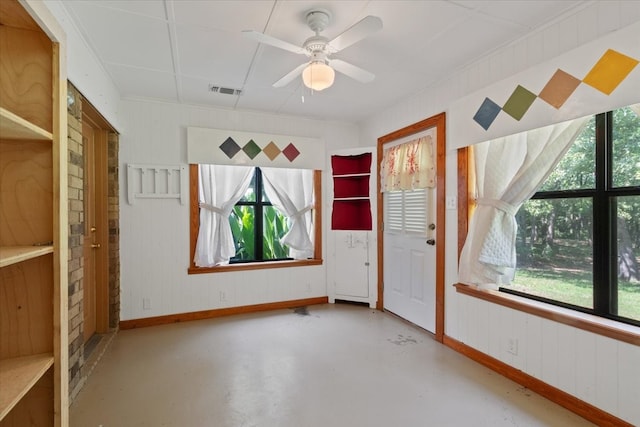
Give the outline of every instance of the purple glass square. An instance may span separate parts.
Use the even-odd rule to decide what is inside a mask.
[[[296,147],[291,143],[282,151],[282,154],[291,162],[292,162],[298,157],[300,153]]]
[[[501,107],[487,97],[477,111],[473,118],[478,124],[486,130],[489,128],[501,110]]]
[[[230,159],[234,157],[241,149],[241,147],[230,137],[228,137],[219,147]]]

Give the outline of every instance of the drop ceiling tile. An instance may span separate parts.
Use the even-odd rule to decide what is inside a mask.
[[[178,100],[175,80],[173,74],[112,64],[106,66],[107,70],[112,77],[122,97],[140,97],[154,99],[159,99],[177,102]]]
[[[124,64],[131,66],[148,68],[161,71],[172,71],[173,67],[170,45],[168,26],[166,21],[126,12],[116,9],[94,6],[90,3],[80,2],[76,4],[72,1],[73,7],[72,11],[78,17],[76,22],[84,35],[88,38],[99,58],[105,63]]]
[[[549,23],[549,17],[555,17],[560,15],[579,4],[578,0],[572,1],[567,0],[552,2],[548,2],[536,0],[502,1],[487,1],[467,0],[465,1],[455,1],[455,3],[463,5],[478,12],[478,15],[490,18],[495,22],[511,23],[512,25],[521,27],[521,31],[528,31],[533,28]]]
[[[188,27],[184,25],[176,25],[177,51],[180,62],[180,71],[182,75],[210,80],[211,83],[238,88],[242,87],[256,48],[252,43],[248,43],[240,33],[232,33],[224,31]]]
[[[273,1],[240,0],[224,1],[181,0],[173,2],[174,15],[176,24],[207,29],[214,29],[232,32],[240,32],[245,29],[254,29],[261,32],[273,6]]]
[[[135,0],[96,0],[86,1],[77,0],[68,2],[68,7],[75,9],[76,6],[83,7],[83,2],[86,6],[97,7],[97,8],[104,7],[114,9],[149,17],[165,20],[167,18],[163,1]]]
[[[281,88],[277,90],[269,87],[264,87],[247,85],[244,92],[238,99],[237,108],[241,110],[245,110],[271,112],[276,112],[289,98],[294,97],[299,100],[301,96],[294,91],[287,88]]]

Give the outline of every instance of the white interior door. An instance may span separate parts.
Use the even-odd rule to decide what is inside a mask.
[[[389,192],[384,194],[384,242],[383,247],[384,263],[383,267],[384,299],[384,308],[409,321],[435,334],[435,299],[436,258],[435,243],[432,239],[436,232],[428,227],[434,223],[435,213],[434,189],[423,189],[420,190]]]

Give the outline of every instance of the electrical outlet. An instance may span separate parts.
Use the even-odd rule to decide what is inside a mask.
[[[143,310],[150,310],[151,308],[151,299],[149,298],[143,298]]]
[[[453,210],[457,209],[457,197],[453,196],[449,197],[446,197],[446,209]]]
[[[517,356],[518,353],[518,340],[514,338],[508,338],[507,343],[507,352]]]

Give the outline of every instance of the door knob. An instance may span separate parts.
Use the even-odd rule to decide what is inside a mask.
[[[95,248],[94,249],[102,247],[101,246],[101,244],[99,243],[95,243],[97,244],[91,244],[91,248]]]
[[[435,240],[433,239],[429,239],[425,242],[429,245],[435,245]]]

